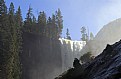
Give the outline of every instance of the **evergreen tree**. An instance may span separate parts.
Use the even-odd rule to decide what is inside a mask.
[[[22,25],[23,27],[22,16],[20,6],[19,6],[18,10],[16,12],[15,19],[16,23],[16,27],[17,37],[18,46],[18,50],[21,51],[22,39]]]
[[[46,15],[44,11],[42,13],[41,11],[38,17],[38,23],[42,25],[43,26],[47,25],[46,24]]]
[[[63,20],[62,19],[63,15],[62,17],[61,12],[59,8],[57,12],[56,10],[56,21],[58,28],[58,37],[61,37],[62,33],[63,25]]]
[[[16,12],[16,18],[15,19],[18,26],[22,26],[23,25],[22,22],[22,17],[20,5],[18,9]]]
[[[7,79],[9,78],[10,79],[14,79],[14,73],[15,71],[14,72],[15,68],[14,70],[15,63],[15,59],[16,49],[15,45],[16,47],[15,43],[16,43],[15,39],[16,37],[14,33],[15,31],[15,25],[14,21],[15,23],[14,12],[14,7],[13,3],[11,3],[9,9],[8,17],[9,23],[8,22],[9,28],[9,51],[7,63],[7,69],[6,67],[7,71],[8,76],[7,74]]]
[[[0,30],[4,29],[4,31],[6,27],[5,27],[7,23],[7,18],[8,20],[7,15],[7,7],[4,0],[0,0]]]
[[[90,34],[90,40],[93,40],[94,36],[92,32]]]
[[[26,19],[25,21],[25,25],[31,25],[32,23],[32,15],[33,17],[32,10],[32,9],[29,5],[28,14],[27,12],[26,16],[25,20]]]
[[[20,54],[22,51],[22,25],[23,27],[22,16],[20,7],[19,5],[18,11],[17,9],[15,17],[16,21],[16,35],[17,33],[16,37],[17,35],[16,40],[17,41],[16,44],[17,51],[16,56],[16,66],[17,70],[16,71],[16,75],[18,75],[18,77],[21,76],[20,71],[21,73],[20,69],[21,71],[20,60]]]
[[[43,35],[47,35],[45,34],[46,30],[46,27],[45,29],[46,23],[46,15],[44,11],[42,13],[41,11],[38,17],[38,22],[40,29],[40,33]]]
[[[86,41],[87,43],[88,39],[88,36],[86,30],[87,29],[83,26],[81,29],[81,39],[82,41]]]
[[[14,11],[14,6],[12,2],[11,3],[9,9],[8,18],[9,16],[8,20],[9,18],[9,23],[10,31],[12,34],[13,36],[13,31],[14,33],[13,28],[16,28],[14,27],[15,25],[15,18],[14,14],[15,16]]]
[[[34,15],[33,14],[32,23],[35,24],[36,24],[36,19]]]
[[[51,34],[52,30],[52,20],[50,16],[47,21],[47,30],[46,28],[47,33],[46,33],[49,38],[52,38],[52,32]]]
[[[33,14],[32,13],[32,9],[29,5],[28,13],[27,11],[26,17],[24,23],[24,29],[22,29],[28,32],[32,32],[32,28],[31,30],[32,26],[32,18]]]
[[[66,38],[67,39],[71,40],[70,33],[69,34],[69,29],[67,27]]]
[[[53,38],[54,38],[58,39],[58,35],[57,37],[58,33],[58,28],[56,24],[56,17],[53,13],[52,18],[52,32]]]
[[[3,17],[6,16],[7,12],[7,8],[5,4],[5,1],[4,0],[0,0],[0,20],[4,19]],[[0,21],[0,22],[1,22],[2,21]]]
[[[15,18],[14,7],[13,3],[11,3],[10,6],[8,16],[9,14],[9,20],[10,34],[10,41],[9,39],[10,43],[10,54],[9,55],[10,57],[8,61],[8,66],[9,64],[8,70],[8,74],[9,74],[7,79],[9,78],[10,79],[19,79],[20,78],[19,73],[20,75],[20,71],[19,67],[20,69],[19,64],[20,66],[19,61],[19,57],[18,46],[17,42],[18,44],[17,37],[17,30]]]
[[[4,0],[0,0],[0,78],[3,79],[7,79],[7,74],[8,70],[7,72],[8,67],[6,66],[9,66],[7,62],[8,60],[9,46],[9,36],[8,29],[9,31],[8,24],[7,9],[6,5]]]

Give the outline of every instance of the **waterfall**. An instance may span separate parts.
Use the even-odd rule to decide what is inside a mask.
[[[82,48],[85,44],[85,42],[81,41],[75,41],[64,39],[62,38],[58,40],[59,39],[51,39],[47,37],[43,37],[38,35],[35,36],[34,34],[24,32],[23,35],[23,53],[21,54],[22,68],[23,72],[22,73],[22,79],[53,79],[66,70],[70,67],[72,67],[73,60],[75,57],[78,58],[82,55],[81,54],[80,52]]]
[[[82,55],[80,51],[81,51],[81,49],[85,46],[86,42],[84,41],[75,41],[62,38],[59,39],[61,43],[61,50],[62,64],[62,71],[64,71],[74,66],[73,65],[74,58],[78,58],[79,59],[81,55]]]

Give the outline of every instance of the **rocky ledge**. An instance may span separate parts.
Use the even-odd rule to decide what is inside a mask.
[[[62,74],[55,78],[56,79],[121,79],[121,39],[120,41],[115,43],[116,44],[110,45],[108,43],[106,47],[101,54],[94,58],[94,60],[93,60],[89,63],[90,62],[81,65],[77,68],[76,66],[76,68],[72,68],[66,71]]]

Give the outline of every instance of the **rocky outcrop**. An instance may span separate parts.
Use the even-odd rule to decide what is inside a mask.
[[[117,42],[115,44],[111,45],[108,44],[101,54],[94,58],[96,59],[93,60],[89,63],[84,64],[77,68],[72,68],[67,71],[58,77],[54,79],[121,79],[121,41]]]

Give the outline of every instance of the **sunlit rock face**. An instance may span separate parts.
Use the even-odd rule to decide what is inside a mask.
[[[111,22],[104,26],[103,27],[97,34],[94,39],[88,42],[82,50],[81,53],[92,52],[92,54],[96,56],[100,54],[106,46],[107,44],[111,44],[115,43],[115,42],[120,40],[121,38],[121,19],[117,19],[117,20]]]
[[[74,41],[66,39],[60,38],[62,39],[58,39],[61,41],[61,50],[62,64],[62,71],[64,71],[70,68],[70,66],[71,68],[73,64],[72,64],[74,60],[74,58],[78,58],[79,59],[81,55],[80,50],[81,52],[81,49],[85,46],[86,42],[84,41]]]

